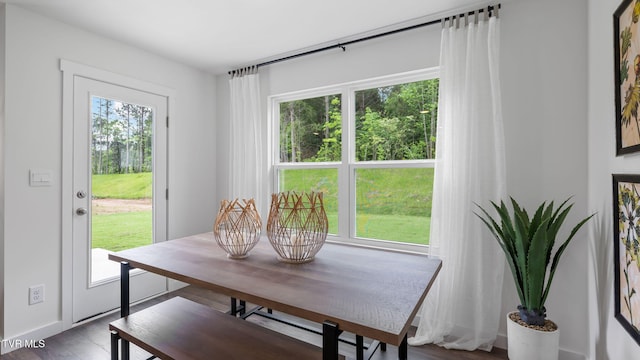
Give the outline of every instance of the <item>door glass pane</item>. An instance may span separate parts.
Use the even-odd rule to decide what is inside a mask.
[[[109,253],[153,243],[152,199],[152,135],[153,113],[152,108],[141,105],[125,103],[115,100],[91,96],[91,204],[91,225],[92,283],[119,275],[119,264],[107,259]]]
[[[323,203],[328,220],[329,227],[328,234],[337,234],[338,230],[338,198],[337,183],[338,173],[336,168],[324,168],[322,169],[295,169],[279,170],[278,177],[279,185],[279,191],[294,191],[298,193],[314,191],[313,192],[323,192]]]
[[[429,239],[434,168],[373,168],[373,169],[356,169],[356,236],[362,238],[385,240],[428,245]]]

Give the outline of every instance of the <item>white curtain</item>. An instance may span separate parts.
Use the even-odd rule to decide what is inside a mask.
[[[260,94],[260,82],[257,67],[252,67],[235,71],[229,81],[230,87],[230,117],[229,146],[228,199],[247,199],[254,198],[258,209],[264,208],[264,202],[268,200],[265,195],[264,184],[264,151],[262,137],[263,137]]]
[[[420,320],[416,335],[408,340],[411,345],[433,343],[449,348],[468,350],[480,349],[490,351],[497,334],[500,317],[504,257],[495,241],[479,219],[474,215],[475,207],[474,202],[485,207],[490,205],[489,200],[498,201],[506,195],[505,161],[499,71],[499,18],[493,17],[475,22],[472,15],[465,26],[466,19],[457,19],[443,28],[441,44],[439,99],[436,159],[430,240],[431,253],[443,259],[443,267],[420,312]]]

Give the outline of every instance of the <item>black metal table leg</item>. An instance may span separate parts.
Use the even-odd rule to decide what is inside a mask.
[[[363,336],[360,335],[356,335],[356,359],[359,360],[364,360],[364,341]]]
[[[129,315],[130,311],[130,276],[129,272],[131,268],[132,268],[128,262],[121,262],[121,317],[125,317]],[[123,339],[122,342],[122,360],[130,360],[129,342]]]
[[[111,360],[118,360],[118,342],[120,338],[119,334],[115,331],[111,331]]]
[[[407,360],[408,356],[408,349],[407,336],[406,333],[403,339],[398,348],[398,359],[401,360]]]
[[[326,320],[323,324],[323,360],[338,360],[338,341],[339,336],[342,331],[338,329],[338,325],[334,323]]]

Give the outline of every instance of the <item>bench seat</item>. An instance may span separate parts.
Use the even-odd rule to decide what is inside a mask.
[[[211,359],[240,360],[259,359],[264,360],[301,359],[322,359],[322,349],[318,347],[213,309],[180,297],[176,297],[109,323],[109,329],[119,337],[136,345],[161,359]],[[117,338],[115,344],[116,354],[112,354],[112,359],[117,359]],[[112,352],[115,347],[112,342]]]

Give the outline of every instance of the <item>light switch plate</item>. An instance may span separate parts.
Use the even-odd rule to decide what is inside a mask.
[[[29,174],[29,185],[33,187],[52,186],[52,171],[44,169],[30,169]]]

